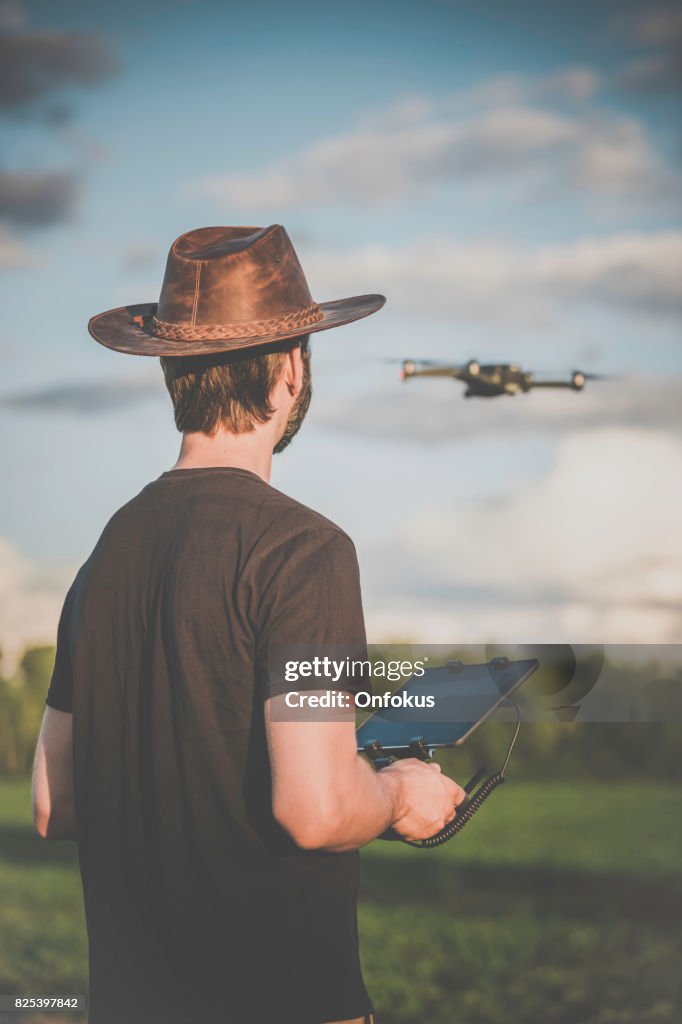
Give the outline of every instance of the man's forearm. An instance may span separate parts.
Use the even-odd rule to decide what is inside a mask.
[[[357,752],[353,718],[324,723],[288,721],[271,713],[275,698],[268,701],[266,718],[272,773],[272,805],[274,817],[300,847],[310,850],[317,849],[339,852],[357,849],[381,835],[391,827],[407,839],[419,839],[436,833],[454,815],[454,807],[465,795],[456,783],[441,776],[437,765],[427,765],[412,758],[403,759],[377,772]]]
[[[356,849],[380,836],[391,826],[401,838],[417,841],[436,834],[454,817],[458,806],[466,798],[466,793],[454,780],[442,775],[439,766],[410,758],[399,760],[377,773],[357,754],[336,779],[331,805],[342,808],[333,816],[321,816],[316,848],[339,852]]]
[[[387,830],[402,814],[402,785],[399,777],[388,769],[378,772],[373,769],[363,757],[356,756],[352,765],[351,777],[341,783],[343,790],[339,800],[341,809],[336,821],[328,824],[329,833],[321,848],[334,852],[353,850],[367,844]]]
[[[72,714],[46,706],[34,759],[32,783],[32,799],[34,823],[41,838],[52,840],[77,840],[76,827],[75,802],[73,781]]]

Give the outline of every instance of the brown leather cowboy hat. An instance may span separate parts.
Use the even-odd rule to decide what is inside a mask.
[[[262,345],[340,326],[374,313],[383,306],[386,297],[376,294],[356,296],[318,304],[313,300],[292,243],[282,225],[263,227],[212,227],[196,229],[180,236],[170,249],[159,302],[120,307],[94,316],[89,323],[89,332],[102,345],[125,353],[154,356],[210,354]]]

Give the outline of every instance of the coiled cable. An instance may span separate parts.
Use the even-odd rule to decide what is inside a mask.
[[[521,719],[520,710],[516,702],[510,700],[505,704],[513,706],[516,712],[516,726],[502,768],[486,779],[472,795],[459,805],[455,817],[449,822],[439,832],[428,838],[417,841],[403,840],[406,844],[419,849],[434,849],[449,841],[463,829],[493,792],[506,780],[505,774],[520,728]],[[464,787],[467,794],[475,784],[481,773],[477,773]]]

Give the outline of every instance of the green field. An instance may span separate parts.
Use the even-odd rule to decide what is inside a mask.
[[[510,783],[487,805],[464,833],[439,851],[415,851],[399,844],[375,843],[363,853],[361,936],[366,977],[377,1006],[380,1024],[655,1024],[682,1020],[682,787],[670,784]],[[72,844],[42,843],[31,832],[27,782],[0,782],[0,992],[66,993],[86,991],[86,947],[77,868]],[[56,1014],[42,1019],[57,1024]]]

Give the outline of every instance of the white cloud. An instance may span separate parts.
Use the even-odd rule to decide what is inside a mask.
[[[58,382],[45,386],[7,394],[0,394],[0,409],[6,408],[20,411],[53,413],[70,413],[89,416],[105,415],[140,402],[161,397],[164,393],[157,367],[153,366],[154,373],[145,371],[126,377],[62,382]]]
[[[65,594],[74,574],[73,567],[49,568],[39,564],[24,556],[6,540],[0,538],[0,647],[3,657],[0,669],[5,675],[12,672],[25,648],[31,644],[55,643],[58,620]]]
[[[0,4],[0,29],[7,31],[16,31],[25,27],[27,23],[26,11],[18,4],[10,2],[5,2]]]
[[[679,91],[682,86],[682,63],[678,51],[658,53],[649,56],[635,59],[624,68],[617,79],[618,86],[626,92],[650,94],[661,93],[674,93]]]
[[[637,40],[641,45],[668,47],[682,42],[682,10],[677,6],[660,6],[652,4],[638,12],[634,20],[634,32]]]
[[[580,394],[570,391],[539,391],[521,396],[463,400],[464,384],[454,381],[412,380],[399,389],[395,383],[390,389],[328,401],[318,415],[318,423],[336,431],[400,443],[409,442],[430,446],[468,443],[477,438],[503,439],[514,442],[525,437],[556,437],[611,428],[633,427],[643,432],[663,433],[682,438],[682,418],[680,414],[681,377],[663,378],[632,376],[619,379],[589,382]],[[568,371],[556,376],[568,380]]]
[[[679,609],[682,604],[682,547],[678,525],[682,518],[682,442],[671,438],[622,428],[566,438],[548,475],[505,501],[439,504],[411,519],[363,563],[370,639],[403,635],[416,641],[471,642],[680,643],[682,638]]]
[[[471,87],[461,90],[452,97],[449,104],[455,112],[477,107],[514,106],[532,101],[564,101],[579,103],[589,100],[599,91],[603,83],[599,75],[594,69],[583,66],[573,66],[542,76],[512,74],[493,77]]]
[[[628,91],[643,93],[676,93],[682,86],[682,11],[678,6],[661,6],[651,3],[617,20],[622,32],[646,51],[625,66],[616,78],[616,84]]]
[[[568,244],[530,248],[493,241],[457,242],[446,239],[424,239],[398,249],[375,245],[347,251],[311,251],[305,262],[312,268],[309,276],[315,294],[332,296],[374,290],[387,294],[391,306],[412,312],[451,316],[482,323],[546,324],[563,306],[597,302],[616,309],[679,317],[680,307],[679,279],[682,273],[682,231],[621,234],[603,238],[589,238]]]
[[[552,95],[577,101],[586,101],[596,94],[600,87],[600,77],[593,69],[586,67],[574,67],[561,70],[541,82],[536,90],[538,95]]]
[[[38,262],[35,256],[28,247],[4,226],[0,225],[0,269],[13,269],[26,267],[34,265]]]
[[[188,186],[189,195],[207,197],[222,205],[266,212],[293,207],[341,203],[384,204],[414,197],[453,181],[474,186],[485,180],[513,179],[530,194],[539,191],[586,193],[613,202],[619,199],[654,201],[673,193],[677,187],[637,120],[613,113],[598,113],[587,106],[565,112],[565,101],[587,101],[599,87],[599,79],[589,68],[570,68],[543,79],[517,77],[491,79],[438,104],[418,96],[365,116],[356,129],[323,139],[257,172],[210,175]]]

